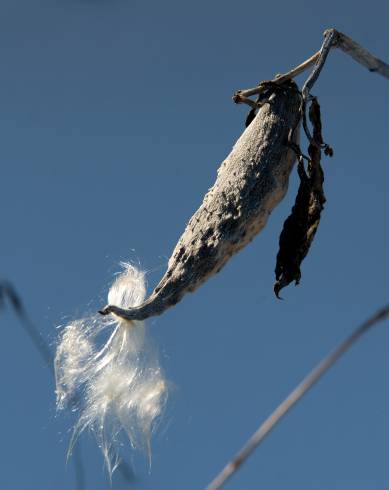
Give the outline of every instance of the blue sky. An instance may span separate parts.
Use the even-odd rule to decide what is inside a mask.
[[[57,326],[104,306],[109,285],[121,259],[138,261],[147,271],[150,290],[160,278],[178,237],[216,177],[216,170],[243,128],[246,109],[232,104],[231,94],[293,67],[319,49],[324,28],[335,27],[353,37],[379,57],[389,60],[387,33],[388,6],[378,0],[366,3],[326,2],[197,1],[61,0],[3,0],[0,7],[0,135],[2,232],[0,276],[13,282],[40,332],[54,347]],[[284,302],[277,301],[272,291],[279,232],[294,200],[297,181],[293,173],[288,196],[274,212],[265,230],[215,278],[149,325],[161,351],[163,365],[174,386],[167,416],[154,440],[153,464],[149,474],[146,458],[127,450],[136,472],[135,489],[203,489],[265,417],[323,355],[388,298],[387,153],[389,81],[370,73],[340,52],[332,52],[314,91],[321,102],[325,140],[336,150],[334,158],[325,160],[327,204],[313,248],[303,265],[301,286],[283,291]],[[389,443],[388,326],[380,326],[347,354],[271,435],[226,488],[233,489],[376,490],[389,487]],[[56,414],[53,380],[10,309],[1,315],[2,337],[0,362],[2,435],[0,485],[1,489],[75,489],[73,465],[64,466],[71,418]],[[107,489],[108,485],[99,451],[91,437],[82,437],[87,489]],[[113,480],[113,489],[125,488],[119,476]]]

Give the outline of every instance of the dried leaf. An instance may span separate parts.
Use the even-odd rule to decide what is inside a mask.
[[[332,149],[323,143],[321,132],[320,106],[314,97],[309,110],[309,117],[313,127],[313,137],[308,149],[310,159],[306,171],[303,158],[300,156],[297,168],[300,179],[300,183],[295,202],[290,215],[285,222],[280,236],[275,273],[276,279],[274,286],[274,291],[278,299],[280,290],[293,282],[299,284],[301,277],[300,265],[308,253],[319,224],[322,210],[326,201],[323,190],[324,174],[320,163],[321,155],[321,149],[324,145],[326,154],[333,154]]]
[[[245,123],[245,127],[248,127],[250,124],[254,119],[256,115],[257,111],[256,109],[252,108],[249,112],[246,118]]]

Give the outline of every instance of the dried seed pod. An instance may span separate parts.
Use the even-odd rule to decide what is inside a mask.
[[[202,204],[189,221],[174,250],[168,263],[168,269],[152,293],[141,305],[127,309],[121,308],[113,304],[100,311],[104,315],[111,313],[128,320],[143,320],[162,313],[180,301],[186,293],[194,291],[215,274],[221,270],[230,258],[248,244],[264,227],[271,212],[282,199],[286,192],[290,173],[297,156],[290,145],[289,134],[293,134],[294,143],[298,144],[300,115],[299,111],[301,96],[294,81],[287,81],[279,85],[267,82],[264,96],[266,100],[259,102],[262,106],[250,124],[245,130],[219,168],[216,181],[205,197]]]

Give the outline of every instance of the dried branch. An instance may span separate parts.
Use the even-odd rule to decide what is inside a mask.
[[[220,489],[225,482],[231,477],[248,458],[254,450],[265,438],[282,418],[312,387],[335,363],[352,345],[375,325],[379,322],[384,320],[389,314],[389,305],[387,305],[372,316],[361,325],[333,351],[318,364],[274,411],[261,425],[258,429],[234,458],[210,484],[206,490],[215,490]]]
[[[356,61],[367,68],[371,72],[375,72],[385,77],[385,78],[389,78],[389,65],[373,55],[359,44],[344,34],[336,30],[337,37],[334,46],[339,48],[347,54],[349,55]]]
[[[304,102],[308,99],[309,93],[314,84],[317,80],[323,68],[331,48],[335,45],[337,33],[334,29],[330,29],[324,32],[324,39],[320,50],[319,55],[316,61],[313,69],[309,76],[305,82],[302,89],[302,93]]]
[[[305,84],[306,88],[311,89],[325,63],[327,57],[331,48],[337,47],[349,55],[356,61],[365,67],[371,72],[375,72],[389,79],[389,65],[373,55],[359,44],[344,34],[334,29],[329,29],[324,32],[324,40],[321,49],[305,61],[285,74],[278,75],[271,81],[280,84],[299,75],[315,64],[315,68]],[[258,86],[248,89],[236,91],[233,97],[234,102],[239,103],[248,103],[246,99],[251,96],[263,93],[263,84],[259,84]]]
[[[282,83],[287,80],[292,79],[302,73],[316,63],[321,54],[321,50],[319,50],[313,55],[308,59],[296,67],[291,70],[287,73],[282,75],[277,75],[274,80],[278,83]]]

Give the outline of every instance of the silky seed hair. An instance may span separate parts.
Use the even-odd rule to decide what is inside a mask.
[[[146,451],[150,461],[151,455],[151,435],[164,410],[168,395],[168,384],[160,365],[157,349],[148,335],[145,323],[138,321],[127,321],[113,315],[105,318],[98,314],[74,321],[61,329],[56,352],[55,361],[57,409],[70,408],[78,414],[70,442],[67,457],[71,455],[78,436],[87,429],[93,433],[102,452],[110,477],[120,461],[119,448],[123,432],[127,436],[132,447]],[[137,306],[144,300],[146,293],[144,273],[129,263],[122,263],[123,271],[117,277],[108,293],[108,302],[126,308]],[[101,337],[108,332],[109,337],[101,346]]]

